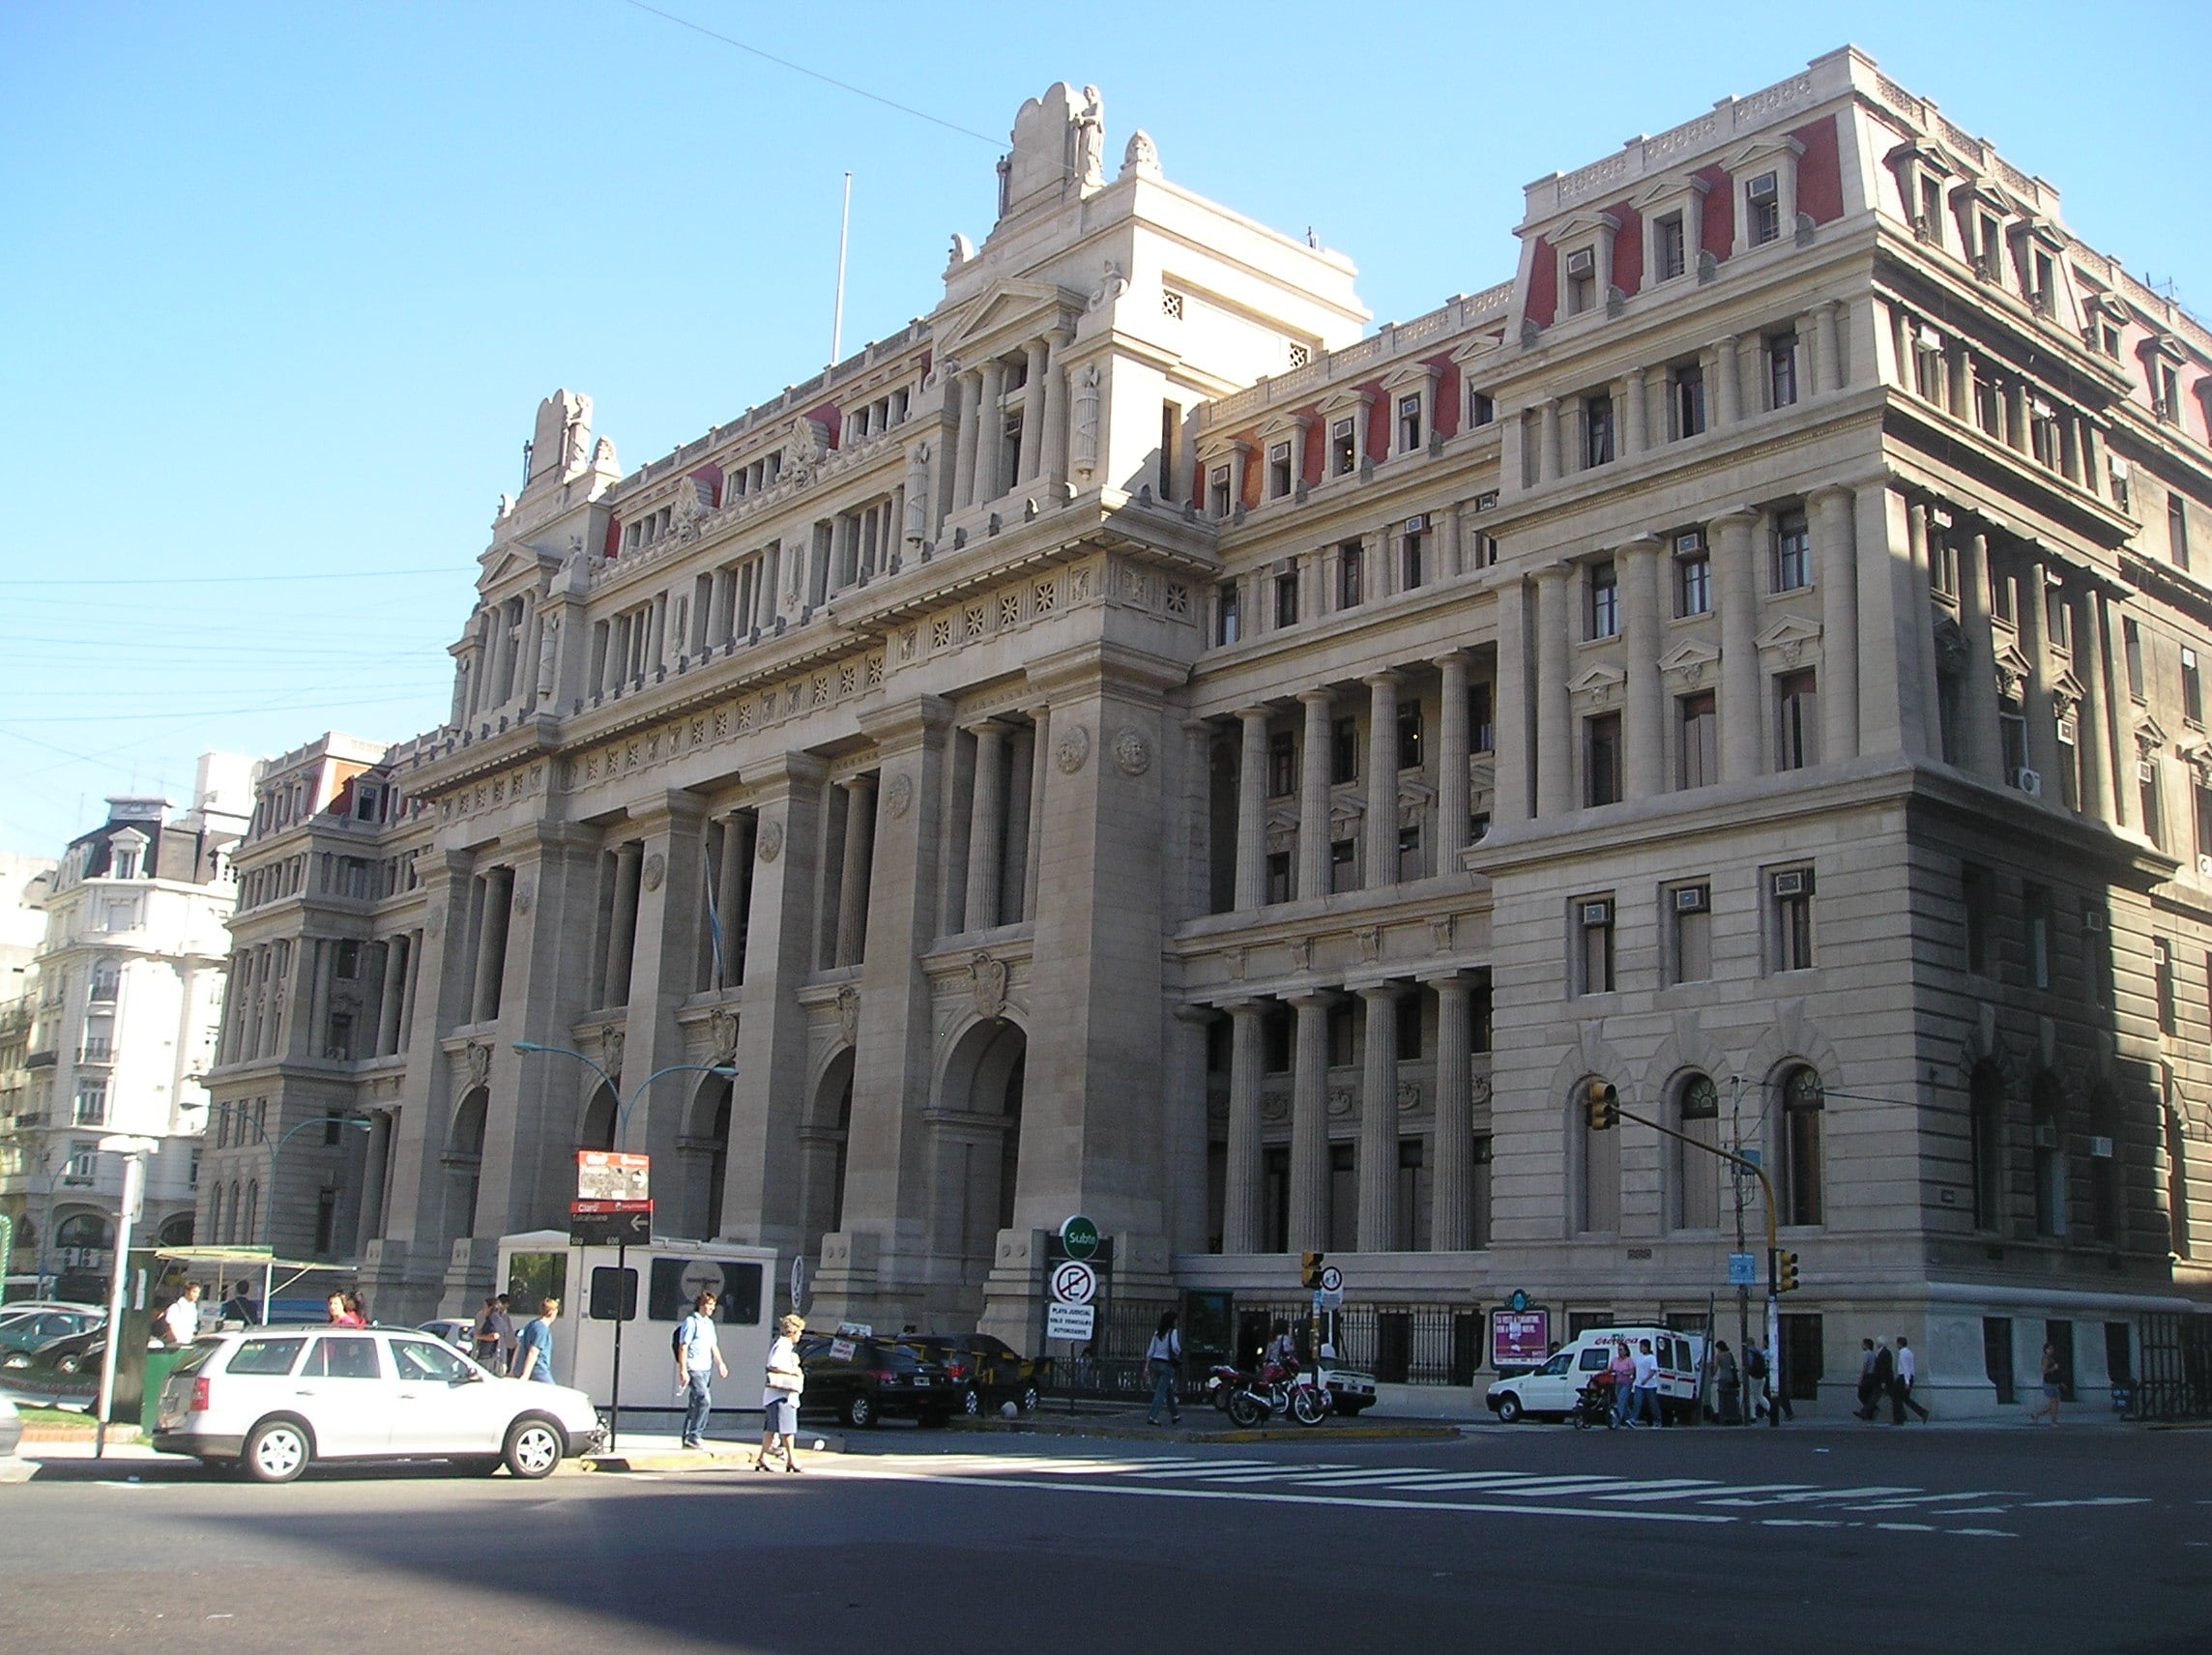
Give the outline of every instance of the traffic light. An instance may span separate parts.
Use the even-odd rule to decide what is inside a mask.
[[[1617,1126],[1619,1118],[1619,1106],[1616,1087],[1610,1083],[1598,1083],[1589,1088],[1586,1094],[1589,1129],[1593,1131],[1607,1130]]]
[[[1777,1292],[1787,1292],[1799,1289],[1799,1256],[1793,1251],[1782,1250],[1777,1253],[1776,1289]]]
[[[1324,1255],[1318,1251],[1308,1251],[1301,1254],[1301,1286],[1309,1291],[1321,1288],[1321,1276]]]

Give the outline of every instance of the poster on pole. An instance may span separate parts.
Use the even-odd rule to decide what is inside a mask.
[[[1491,1314],[1491,1366],[1498,1370],[1539,1366],[1546,1360],[1549,1352],[1549,1311],[1531,1308],[1524,1310],[1496,1309]]]
[[[650,1200],[650,1155],[581,1149],[576,1152],[577,1176],[576,1199],[581,1202],[644,1202]]]

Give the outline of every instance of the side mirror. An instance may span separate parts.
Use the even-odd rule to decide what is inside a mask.
[[[451,1387],[480,1382],[487,1377],[480,1372],[472,1369],[468,1369],[461,1372],[449,1381]]]

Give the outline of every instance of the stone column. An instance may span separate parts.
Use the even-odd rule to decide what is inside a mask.
[[[752,865],[755,844],[752,819],[742,810],[725,817],[715,885],[715,914],[721,939],[721,975],[714,987],[720,991],[734,987],[743,980],[742,940],[746,937],[745,885]]]
[[[605,965],[603,1003],[610,1008],[628,1004],[633,963],[643,848],[638,841],[625,841],[616,850],[614,903],[608,934],[608,948]]]
[[[1714,521],[1716,595],[1721,614],[1722,644],[1717,702],[1723,781],[1744,781],[1761,773],[1761,669],[1757,651],[1757,581],[1753,544],[1759,514],[1747,508],[1726,513]]]
[[[304,1055],[312,1060],[322,1058],[325,1049],[334,969],[335,941],[323,939],[304,940],[304,945],[312,951],[311,983],[306,1029],[305,1032]],[[487,886],[487,922],[490,892]]]
[[[1966,537],[1959,549],[1961,622],[1966,648],[1966,661],[1960,704],[1961,754],[1964,767],[1987,781],[2002,783],[2002,757],[1990,609],[1990,563],[1987,536],[1978,531]]]
[[[396,1051],[403,1054],[411,1047],[421,972],[423,933],[418,929],[405,934],[405,968],[404,994]]]
[[[1260,1002],[1244,1000],[1228,1006],[1232,1021],[1232,1060],[1226,1166],[1223,1252],[1230,1254],[1251,1254],[1261,1252],[1263,1215],[1261,1205],[1263,1161],[1261,1132],[1263,1052],[1263,1016]]]
[[[1324,688],[1305,691],[1298,696],[1303,710],[1300,778],[1299,867],[1296,896],[1308,901],[1329,894],[1330,855],[1329,844],[1329,791],[1332,698],[1330,690]]]
[[[1439,576],[1456,576],[1466,572],[1465,564],[1463,519],[1463,506],[1455,501],[1437,514],[1439,532]]]
[[[1062,358],[1072,336],[1064,330],[1055,329],[1046,335],[1049,348],[1046,363],[1042,416],[1043,428],[1040,460],[1042,478],[1048,481],[1063,481],[1067,472],[1068,427],[1065,373]]]
[[[1536,728],[1538,817],[1554,817],[1574,807],[1567,684],[1570,565],[1556,562],[1538,570]]]
[[[1044,407],[1048,363],[1048,346],[1042,338],[1027,344],[1023,424],[1016,476],[1012,480],[1015,486],[1026,485],[1037,477],[1045,419]]]
[[[1365,677],[1371,695],[1367,751],[1365,840],[1366,863],[1364,889],[1378,889],[1398,883],[1398,834],[1397,673],[1387,670]]]
[[[1645,369],[1640,367],[1631,370],[1623,383],[1619,393],[1623,402],[1622,430],[1623,434],[1622,454],[1626,457],[1642,453],[1650,446],[1648,433],[1647,378]]]
[[[968,851],[964,930],[974,931],[991,928],[1000,923],[1004,805],[1001,761],[1007,726],[992,719],[975,726],[975,763]]]
[[[1840,304],[1832,300],[1818,305],[1813,311],[1813,332],[1818,361],[1816,364],[1818,379],[1812,389],[1816,393],[1845,389],[1846,382],[1841,345],[1841,330],[1839,324]]]
[[[1736,338],[1732,335],[1714,341],[1712,345],[1715,366],[1714,425],[1724,428],[1738,423],[1742,420],[1740,372]]]
[[[1468,658],[1465,652],[1455,650],[1434,659],[1441,675],[1439,748],[1439,817],[1437,872],[1456,870],[1458,855],[1467,847],[1470,829],[1470,748]]]
[[[845,826],[836,941],[835,964],[840,967],[860,965],[864,953],[874,830],[873,809],[876,778],[873,772],[849,777],[841,785],[846,795]]]
[[[980,376],[974,372],[964,372],[957,378],[959,398],[954,464],[954,509],[973,506],[976,497],[976,471],[980,416]]]
[[[2026,723],[2028,762],[2040,776],[2047,799],[2060,799],[2057,771],[2058,761],[2053,700],[2051,687],[2053,674],[2048,626],[2046,571],[2043,560],[2038,557],[2025,564],[2018,602],[2019,645],[2030,667],[2023,690],[2023,709]]]
[[[2081,806],[2082,813],[2108,825],[2118,825],[2113,797],[2119,770],[2109,744],[2107,669],[2101,615],[2094,590],[2082,592],[2073,605],[2074,652],[2077,675],[2083,685],[2083,697],[2076,715],[2078,750],[2081,767]]]
[[[379,1057],[397,1052],[400,1022],[406,978],[404,935],[386,939],[379,999],[375,1052]]]
[[[1024,919],[1034,919],[1037,910],[1040,865],[1043,854],[1043,831],[1050,751],[1050,715],[1048,707],[1041,704],[1031,710],[1033,725],[1029,807],[1027,817],[1023,896],[1021,914]]]
[[[1473,1138],[1471,1122],[1470,986],[1465,978],[1453,973],[1434,980],[1439,1007],[1433,1147],[1431,1251],[1457,1251],[1470,1248],[1473,1238]]]
[[[1324,1249],[1328,1245],[1330,1175],[1327,1112],[1327,997],[1316,991],[1288,997],[1295,1011],[1289,1202],[1288,1249],[1294,1252]]]
[[[1843,487],[1825,486],[1811,490],[1807,500],[1814,565],[1821,597],[1822,652],[1819,688],[1820,758],[1824,765],[1854,759],[1858,751],[1859,676],[1858,574],[1855,568],[1850,492]],[[1877,577],[1887,577],[1886,546],[1878,553],[1884,560]]]
[[[1396,1249],[1397,1170],[1399,1122],[1397,1095],[1398,1050],[1396,1021],[1397,987],[1387,983],[1360,988],[1366,1032],[1358,1153],[1357,1245],[1363,1254]]]
[[[473,1021],[485,1022],[499,1014],[514,872],[510,867],[494,867],[482,876],[482,906],[478,931],[473,998]]]
[[[1038,753],[1033,726],[1018,723],[1009,725],[1006,740],[1010,757],[1005,797],[1004,857],[1002,890],[1004,917],[1012,923],[1029,919],[1028,894],[1032,872],[1031,855],[1035,826],[1033,810],[1036,798]]]
[[[1496,682],[1494,688],[1495,752],[1494,822],[1499,826],[1520,823],[1529,816],[1529,794],[1526,584],[1519,576],[1509,576],[1498,586]]]
[[[1176,1004],[1169,1027],[1170,1060],[1166,1065],[1167,1094],[1162,1115],[1161,1153],[1166,1167],[1164,1226],[1171,1253],[1202,1253],[1207,1250],[1208,1118],[1207,1062],[1211,1007]]]
[[[1667,779],[1667,740],[1659,668],[1661,626],[1658,590],[1660,542],[1655,536],[1642,536],[1628,541],[1618,551],[1623,616],[1625,670],[1623,732],[1625,798],[1644,799],[1665,790]]]
[[[2125,681],[2124,631],[2113,624],[2112,605],[2106,591],[2096,590],[2091,595],[2096,612],[2094,626],[2106,671],[2100,684],[2109,709],[2110,753],[2109,767],[2114,827],[2134,822],[2138,829],[2147,831],[2147,825],[2137,820],[2142,812],[2135,783],[2137,746],[2133,698]]]
[[[1933,633],[1924,609],[1916,609],[1904,497],[1882,476],[1858,484],[1849,512],[1857,591],[1857,752],[1904,753],[1924,759],[1933,749],[1928,735],[1936,720],[1936,707],[1923,699],[1923,683],[1933,682]]]
[[[1242,731],[1240,756],[1236,873],[1236,907],[1241,911],[1255,910],[1266,904],[1265,806],[1267,711],[1263,707],[1238,711]]]
[[[1010,483],[1003,475],[1002,454],[1005,368],[1004,363],[995,359],[981,367],[980,397],[976,429],[975,492],[976,504],[989,504],[1004,495]]]
[[[370,1127],[365,1155],[359,1215],[357,1220],[355,1257],[363,1258],[369,1242],[380,1237],[391,1145],[392,1114],[387,1110],[375,1110],[368,1113]]]
[[[1922,716],[1919,721],[1920,749],[1933,759],[1943,759],[1940,694],[1934,640],[1934,555],[1926,504],[1913,503],[1906,515],[1909,568],[1905,616],[1899,627],[1900,644],[1909,639],[1913,647]]]
[[[1538,482],[1557,480],[1562,474],[1560,430],[1560,404],[1557,398],[1547,398],[1537,406],[1539,451]]]

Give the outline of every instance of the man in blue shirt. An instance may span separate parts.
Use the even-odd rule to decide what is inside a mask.
[[[703,1291],[696,1296],[693,1310],[679,1327],[675,1341],[679,1389],[686,1397],[686,1409],[683,1432],[683,1445],[686,1448],[701,1448],[712,1407],[711,1384],[714,1376],[727,1377],[728,1370],[719,1352],[714,1321],[716,1295],[711,1291]]]
[[[527,1324],[519,1334],[513,1378],[550,1383],[555,1382],[552,1371],[553,1350],[552,1322],[558,1316],[560,1300],[550,1297],[542,1301],[539,1314]]]

